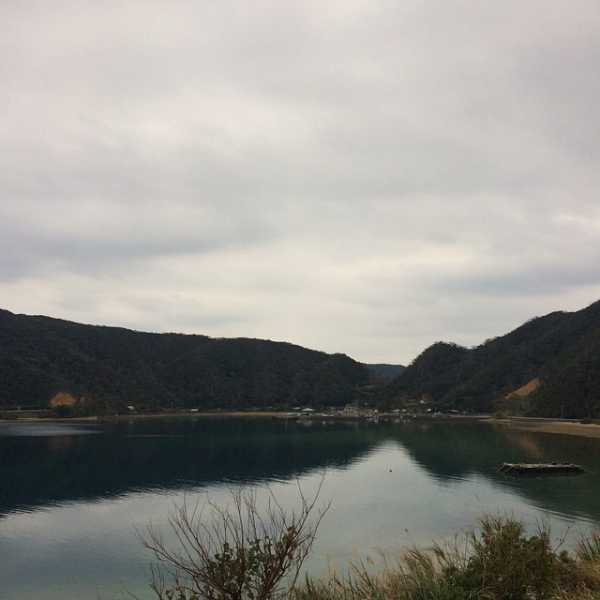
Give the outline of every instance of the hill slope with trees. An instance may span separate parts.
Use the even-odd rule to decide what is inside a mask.
[[[47,407],[56,396],[76,402],[77,409],[91,415],[124,411],[129,404],[141,410],[164,408],[239,409],[251,407],[283,407],[287,405],[342,405],[355,400],[362,387],[372,383],[374,374],[364,366],[341,354],[330,355],[286,343],[252,339],[216,339],[199,335],[142,333],[120,328],[85,325],[42,316],[17,315],[0,309],[0,409],[21,406]]]
[[[554,312],[545,316],[532,319],[506,335],[488,340],[480,346],[470,349],[450,343],[437,342],[421,353],[391,385],[389,391],[397,397],[412,398],[431,397],[439,408],[448,409],[488,412],[496,410],[511,410],[511,398],[520,398],[514,391],[539,378],[539,386],[530,386],[534,391],[512,408],[522,413],[539,416],[573,418],[600,418],[600,300],[577,312]]]
[[[42,316],[24,316],[0,309],[0,408],[43,407],[59,403],[75,403],[78,414],[102,414],[126,411],[129,404],[140,410],[187,408],[236,410],[253,407],[342,406],[350,402],[377,401],[382,408],[425,398],[434,402],[438,411],[494,412],[498,410],[528,415],[582,419],[600,417],[600,300],[578,312],[555,312],[529,321],[508,334],[487,341],[473,349],[439,341],[425,350],[391,383],[385,379],[395,372],[387,365],[363,365],[342,354],[329,355],[287,343],[253,339],[216,339],[200,335],[142,333],[120,328],[84,325]]]

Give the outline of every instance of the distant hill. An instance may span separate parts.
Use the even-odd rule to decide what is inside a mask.
[[[374,383],[373,374],[363,365],[342,354],[331,355],[286,343],[252,339],[215,339],[200,335],[142,333],[120,328],[85,325],[42,316],[17,315],[0,309],[0,409],[14,407],[46,407],[52,404],[73,405],[70,409],[95,414],[126,411],[129,404],[139,410],[155,410],[163,408],[238,409],[253,407],[283,407],[287,405],[344,405],[361,397],[361,389]]]
[[[389,380],[393,379],[402,373],[407,368],[403,365],[381,364],[366,364],[365,366],[371,370],[381,375]]]
[[[513,410],[539,416],[573,418],[600,417],[600,301],[576,312],[554,312],[545,316],[532,319],[508,334],[489,340],[477,347],[469,349],[451,343],[437,342],[420,354],[391,385],[391,391],[396,397],[415,398],[429,396],[442,408],[474,411]]]
[[[539,416],[574,418],[600,418],[600,301],[574,313],[558,312],[532,319],[506,335],[489,340],[474,348],[465,348],[453,343],[437,342],[425,350],[406,368],[399,365],[363,365],[342,354],[331,355],[282,342],[252,339],[216,339],[200,335],[142,333],[120,328],[84,325],[42,316],[24,316],[0,309],[0,408],[55,406],[71,414],[102,414],[128,411],[128,405],[139,411],[158,411],[165,408],[232,409],[297,406],[342,406],[351,402],[377,402],[382,409],[421,399],[432,400],[438,409],[480,412],[505,411]]]

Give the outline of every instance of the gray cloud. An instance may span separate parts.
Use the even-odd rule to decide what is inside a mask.
[[[192,2],[34,2],[5,2],[0,6],[0,106],[0,305],[10,310],[141,329],[280,339],[366,361],[407,362],[439,338],[472,346],[544,312],[581,309],[600,296],[599,114],[598,108],[600,48],[597,32],[600,5],[590,0],[571,6],[557,0],[476,4],[465,0],[390,2]]]

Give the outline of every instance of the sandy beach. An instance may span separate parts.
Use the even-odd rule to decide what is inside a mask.
[[[514,428],[540,432],[567,435],[571,435],[595,438],[600,438],[600,425],[594,424],[584,424],[572,422],[556,421],[541,421],[507,420],[490,420],[491,423],[503,424]]]

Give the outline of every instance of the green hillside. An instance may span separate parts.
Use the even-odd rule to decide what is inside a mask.
[[[406,368],[405,366],[401,365],[395,365],[384,363],[379,363],[377,364],[365,364],[366,367],[384,377],[384,378],[389,380],[394,378],[401,374]]]
[[[437,342],[420,354],[392,384],[391,391],[396,397],[419,398],[428,394],[442,409],[450,409],[488,412],[498,409],[516,409],[527,414],[550,417],[580,418],[600,416],[600,301],[574,313],[557,312],[533,319],[506,335],[489,340],[477,347],[469,349],[451,343]],[[539,378],[539,388],[515,407],[504,399],[535,378]]]
[[[66,400],[77,404],[70,412],[100,414],[126,411],[129,404],[139,411],[169,408],[234,409],[295,406],[342,406],[351,402],[378,402],[381,409],[426,398],[434,401],[436,409],[478,412],[502,411],[548,417],[600,418],[600,301],[576,313],[558,312],[532,319],[506,335],[492,339],[473,349],[439,341],[422,352],[407,368],[384,365],[362,365],[342,354],[330,355],[286,343],[252,339],[216,339],[199,335],[141,333],[120,328],[84,325],[46,317],[18,315],[0,309],[0,408],[43,407]],[[401,373],[390,382],[388,378],[400,369]]]
[[[364,366],[343,355],[330,355],[286,343],[249,339],[215,339],[198,335],[141,333],[120,328],[84,325],[41,316],[16,315],[0,309],[0,408],[21,407],[46,407],[57,394],[77,400],[77,409],[92,415],[125,410],[127,405],[134,405],[139,411],[166,408],[241,409],[251,407],[283,407],[287,405],[343,405],[360,397],[361,387],[371,384],[373,374]]]

